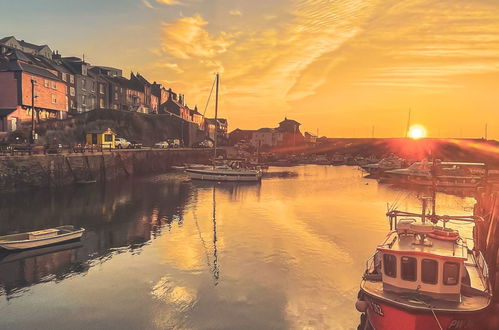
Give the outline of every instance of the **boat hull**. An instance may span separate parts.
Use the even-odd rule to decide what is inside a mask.
[[[83,236],[84,230],[82,229],[77,231],[69,233],[41,239],[34,240],[16,241],[10,242],[6,241],[0,242],[0,247],[6,250],[13,251],[25,250],[47,246],[61,243],[79,239]]]
[[[247,174],[241,175],[226,173],[214,173],[206,172],[198,170],[185,170],[189,175],[191,179],[197,180],[214,181],[221,181],[244,182],[255,182],[260,181],[262,176],[261,173]]]
[[[367,303],[367,319],[373,329],[392,330],[429,330],[452,329],[460,329],[464,330],[473,329],[479,329],[478,323],[485,313],[485,310],[475,311],[448,312],[434,311],[435,316],[431,309],[417,310],[403,309],[376,298],[366,295],[365,300]]]

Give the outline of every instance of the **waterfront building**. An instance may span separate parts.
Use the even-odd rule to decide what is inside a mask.
[[[69,69],[75,78],[75,107],[73,110],[77,113],[87,112],[95,109],[97,105],[97,83],[95,76],[89,75],[90,64],[77,57],[65,57],[60,59],[65,67]]]
[[[285,146],[295,146],[304,143],[304,138],[301,132],[300,133],[300,128],[301,124],[295,120],[289,119],[285,117],[285,119],[279,123],[279,127],[275,129],[283,134],[282,143]]]
[[[159,100],[157,96],[152,93],[152,84],[144,77],[138,73],[136,75],[132,72],[130,76],[131,82],[136,86],[141,86],[141,90],[144,94],[143,99],[143,105],[146,110],[145,113],[158,113]]]
[[[277,129],[273,128],[261,128],[253,132],[251,139],[249,140],[251,144],[255,147],[270,148],[279,146],[283,144],[284,134]]]
[[[121,85],[118,78],[122,78],[122,70],[110,67],[102,66],[92,66],[89,71],[97,78],[98,86],[98,109],[103,109],[124,110],[126,104],[122,84]]]
[[[251,141],[252,138],[255,131],[256,130],[244,130],[237,128],[229,134],[228,138],[229,140],[229,144],[233,146],[239,142],[243,141],[247,141],[247,142]]]
[[[183,104],[183,95],[179,95],[174,92],[170,88],[168,91],[168,96],[167,101],[162,104],[161,105],[159,113],[170,113],[175,115],[181,118],[186,121],[193,121],[190,114],[190,110]]]
[[[7,132],[17,130],[19,122],[31,120],[33,108],[32,103],[34,103],[35,115],[36,120],[51,119],[62,119],[66,117],[68,111],[67,88],[66,83],[59,78],[56,71],[50,70],[33,64],[29,57],[19,50],[15,49],[3,55],[0,61],[0,102],[0,132]]]
[[[26,42],[23,40],[17,40],[14,36],[11,36],[0,39],[0,54],[4,52],[8,49],[16,49],[28,54],[42,56],[48,59],[52,59],[52,51],[48,45],[37,45],[30,43]],[[1,48],[4,48],[3,51]]]
[[[189,109],[191,118],[192,118],[192,122],[196,123],[199,127],[200,129],[204,129],[204,118],[203,114],[199,113],[198,110],[197,106],[196,105],[194,109]]]
[[[128,81],[126,78],[119,76],[104,76],[104,79],[108,80],[109,92],[108,91],[109,101],[108,99],[110,109],[117,110],[129,110],[127,99],[127,91]]]
[[[151,89],[152,90],[152,94],[156,96],[158,99],[158,109],[159,111],[159,106],[166,102],[168,100],[169,92],[165,87],[158,83],[154,82]]]
[[[212,118],[205,118],[204,120],[205,126],[204,131],[205,129],[206,134],[210,139],[214,140],[215,136],[215,130],[217,133],[217,143],[220,145],[228,145],[228,135],[227,131],[228,127],[228,123],[226,119],[220,118],[216,121]],[[216,125],[219,127],[216,129]]]
[[[248,141],[255,147],[265,147],[269,148],[283,146],[291,146],[303,144],[305,140],[304,136],[301,134],[300,129],[301,124],[294,120],[286,118],[280,122],[278,128],[262,128],[255,130],[247,130],[237,129],[230,133],[229,138],[230,145],[234,145],[241,141]],[[318,139],[309,133],[309,140],[313,138]]]

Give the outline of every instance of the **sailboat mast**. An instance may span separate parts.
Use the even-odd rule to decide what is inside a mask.
[[[214,159],[218,158],[217,157],[217,147],[218,127],[218,109],[219,89],[219,73],[217,73],[216,76],[216,90],[215,109],[215,125],[214,144]]]

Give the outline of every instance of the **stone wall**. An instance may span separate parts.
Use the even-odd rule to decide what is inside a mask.
[[[55,187],[91,181],[103,182],[126,177],[160,173],[170,170],[172,166],[178,166],[187,163],[206,163],[213,157],[213,151],[209,149],[182,149],[148,150],[127,150],[96,153],[55,155],[11,156],[0,156],[0,191],[6,192],[45,187]]]

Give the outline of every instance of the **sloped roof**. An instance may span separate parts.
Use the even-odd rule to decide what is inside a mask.
[[[48,47],[48,45],[38,45],[27,42],[23,40],[18,41],[21,46],[33,49],[40,50],[44,48],[44,47]]]
[[[25,53],[17,49],[15,49],[11,51],[13,52],[9,52],[7,56],[10,60],[17,60],[22,61],[29,62],[30,60]]]
[[[49,71],[43,68],[33,65],[16,61],[10,61],[6,62],[0,63],[0,71],[18,72],[20,71],[30,73],[39,76],[58,81],[60,81],[59,78]]]
[[[0,38],[0,43],[4,43],[10,40],[11,39],[15,39],[17,41],[14,36],[7,36],[9,37],[5,37],[1,39]]]
[[[265,133],[269,133],[274,132],[274,129],[270,128],[261,128],[257,130],[256,131],[256,132]]]
[[[300,123],[294,120],[290,119],[289,119],[285,117],[285,119],[278,124],[286,124],[290,123],[294,124],[301,125]]]

